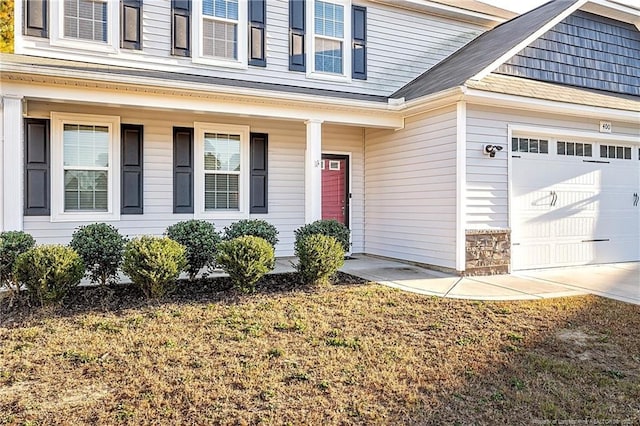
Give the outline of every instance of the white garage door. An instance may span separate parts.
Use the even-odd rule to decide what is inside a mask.
[[[631,261],[640,261],[640,164],[638,147],[624,144],[596,143],[582,143],[560,139],[512,138],[512,243],[512,270]]]

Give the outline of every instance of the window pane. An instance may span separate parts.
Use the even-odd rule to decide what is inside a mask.
[[[232,209],[237,210],[239,206],[239,175],[215,174],[205,174],[205,210],[226,209]]]
[[[624,159],[631,159],[631,148],[629,147],[625,147],[624,150]]]
[[[203,14],[207,16],[236,20],[238,19],[238,0],[203,0]]]
[[[68,38],[105,42],[107,41],[107,2],[102,1],[82,0],[65,0],[64,5],[64,36]]]
[[[608,147],[605,145],[601,145],[600,148],[600,157],[603,158],[607,158],[608,156]]]
[[[577,143],[576,146],[576,156],[583,156],[584,154],[584,144]]]
[[[593,156],[592,155],[592,145],[590,144],[585,144],[584,149],[584,156],[589,157]]]
[[[528,152],[529,150],[528,143],[528,139],[521,138],[520,140],[520,144],[519,151],[522,152]]]
[[[512,138],[512,152],[518,152],[518,138]]]
[[[557,154],[560,155],[565,155],[565,142],[557,142]]]
[[[205,170],[240,171],[240,135],[205,133]]]
[[[321,35],[339,38],[344,38],[344,7],[341,5],[337,5],[332,3],[328,3],[316,0],[314,9],[315,17],[314,28],[316,35]]]
[[[205,19],[203,23],[203,56],[216,57],[228,59],[237,59],[237,24]]]
[[[567,147],[566,151],[567,155],[575,155],[575,143],[567,143]]]
[[[616,158],[620,159],[624,158],[624,154],[623,151],[624,151],[623,147],[616,147]]]
[[[108,207],[108,172],[104,171],[64,170],[65,194],[65,200],[64,211],[107,211]]]
[[[65,166],[84,166],[109,167],[109,129],[105,126],[93,126],[70,124],[64,124],[63,131],[63,153]]]
[[[540,140],[539,143],[539,152],[542,153],[547,154],[548,152],[548,141],[546,140]]]
[[[530,142],[530,152],[533,153],[538,153],[539,146],[538,144],[538,140],[531,139]]]
[[[322,72],[342,74],[342,42],[320,38],[315,38],[315,70]]]

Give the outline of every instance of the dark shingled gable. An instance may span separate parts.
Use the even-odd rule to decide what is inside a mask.
[[[391,98],[404,98],[408,100],[414,99],[454,87],[463,85],[466,81],[484,69],[516,46],[521,43],[568,8],[575,4],[579,0],[556,0],[549,2],[538,8],[502,24],[478,37],[441,62],[394,93]]]
[[[623,94],[640,96],[640,31],[633,25],[578,10],[497,69],[497,73],[583,88],[600,90]]]

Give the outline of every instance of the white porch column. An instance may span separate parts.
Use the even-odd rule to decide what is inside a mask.
[[[322,120],[309,120],[305,122],[306,126],[306,142],[305,165],[305,223],[309,223],[321,219],[322,215],[321,201],[322,189],[321,163],[322,137]]]
[[[0,230],[23,230],[23,165],[22,132],[22,97],[13,95],[3,95],[2,100],[2,157],[0,158],[2,166],[2,176],[0,183],[2,188],[0,206],[2,210]]]

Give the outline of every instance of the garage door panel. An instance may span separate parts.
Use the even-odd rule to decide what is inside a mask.
[[[513,269],[522,269],[632,261],[640,260],[640,206],[634,206],[636,192],[640,196],[640,160],[634,156],[632,160],[616,158],[599,158],[598,144],[593,144],[593,158],[557,155],[554,141],[549,154],[514,153],[512,164],[512,213]]]

